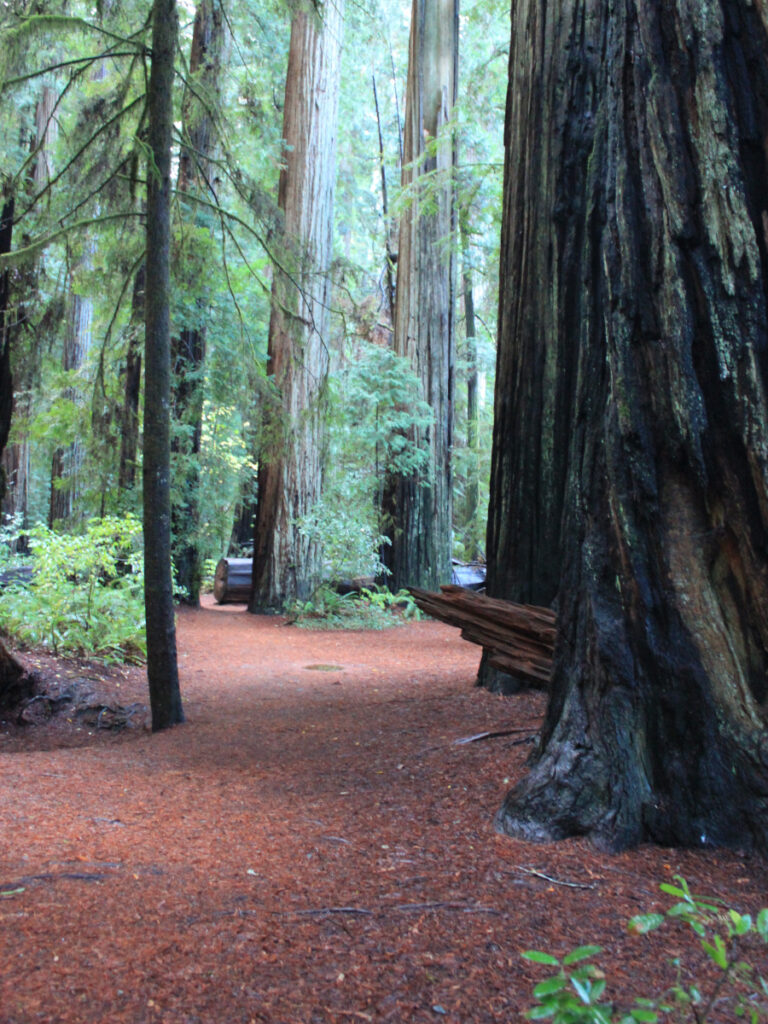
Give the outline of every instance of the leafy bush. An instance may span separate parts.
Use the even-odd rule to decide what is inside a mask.
[[[393,595],[386,587],[365,588],[359,593],[340,594],[329,585],[323,584],[306,602],[295,602],[288,612],[290,620],[300,627],[312,629],[347,629],[351,630],[372,629],[378,630],[400,625],[405,621],[419,618],[421,614],[410,594],[404,589]]]
[[[34,575],[28,583],[13,584],[5,589],[0,607],[0,627],[21,643],[49,647],[57,654],[91,655],[106,661],[141,661],[146,653],[143,593],[143,559],[141,549],[141,522],[131,514],[120,518],[91,519],[84,534],[60,534],[39,524],[27,533]]]
[[[700,947],[716,973],[706,981],[684,982],[682,964],[678,958],[672,961],[677,970],[677,983],[663,995],[636,999],[632,1007],[622,1008],[613,1002],[602,1002],[607,986],[606,975],[593,961],[602,950],[599,946],[587,945],[576,948],[560,960],[546,952],[531,950],[521,954],[528,960],[555,969],[555,973],[538,983],[532,991],[538,1002],[525,1013],[530,1020],[550,1020],[555,1024],[653,1024],[665,1017],[671,1020],[690,1020],[698,1024],[720,1021],[725,1008],[752,1024],[768,1019],[768,981],[743,957],[756,942],[768,943],[768,909],[761,910],[756,918],[717,905],[720,901],[693,896],[684,878],[676,876],[677,885],[661,884],[660,889],[678,901],[663,914],[656,913],[637,915],[630,920],[628,930],[635,935],[646,934],[671,921],[687,925],[698,936]]]

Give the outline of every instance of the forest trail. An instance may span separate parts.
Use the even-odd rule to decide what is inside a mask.
[[[580,841],[532,847],[494,834],[493,817],[511,783],[521,774],[545,705],[540,693],[504,699],[473,688],[479,652],[448,625],[422,621],[382,632],[316,632],[247,614],[242,607],[216,608],[208,599],[201,611],[181,610],[178,621],[180,671],[187,723],[155,737],[139,726],[117,735],[64,723],[0,735],[0,1024],[185,1024],[385,1022],[503,1022],[516,1020],[541,972],[518,955],[526,948],[546,948],[559,955],[583,941],[603,944],[617,985],[663,983],[665,951],[681,949],[677,932],[643,938],[626,935],[626,918],[658,904],[658,883],[680,872],[698,889],[748,911],[768,903],[767,865],[732,853],[651,848],[611,857]],[[124,704],[147,700],[142,670],[106,673],[98,692]],[[456,743],[479,732],[520,730],[482,742]]]

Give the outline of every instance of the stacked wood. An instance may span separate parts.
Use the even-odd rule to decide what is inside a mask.
[[[250,599],[252,576],[252,558],[221,558],[216,566],[213,591],[216,602],[220,604],[231,603],[247,603]]]
[[[518,604],[481,595],[461,587],[452,585],[441,587],[441,594],[413,588],[409,589],[418,607],[431,616],[461,629],[462,638],[483,647],[492,666],[511,675],[525,680],[530,685],[540,689],[549,689],[556,630],[556,614],[548,608]]]

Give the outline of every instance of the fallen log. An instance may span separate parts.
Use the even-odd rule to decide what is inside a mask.
[[[217,604],[234,603],[247,603],[250,598],[252,575],[252,558],[223,558],[218,561],[215,571],[213,593]]]
[[[413,588],[409,590],[419,608],[433,617],[459,628],[463,639],[483,647],[492,666],[513,676],[523,679],[533,687],[547,690],[549,686],[556,633],[556,616],[550,609],[537,606],[523,605],[489,597],[455,586],[441,586],[441,594]]]

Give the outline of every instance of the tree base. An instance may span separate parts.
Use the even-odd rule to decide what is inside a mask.
[[[23,702],[31,698],[39,687],[39,680],[35,673],[28,670],[10,652],[0,640],[0,712],[5,712],[16,707]]]

